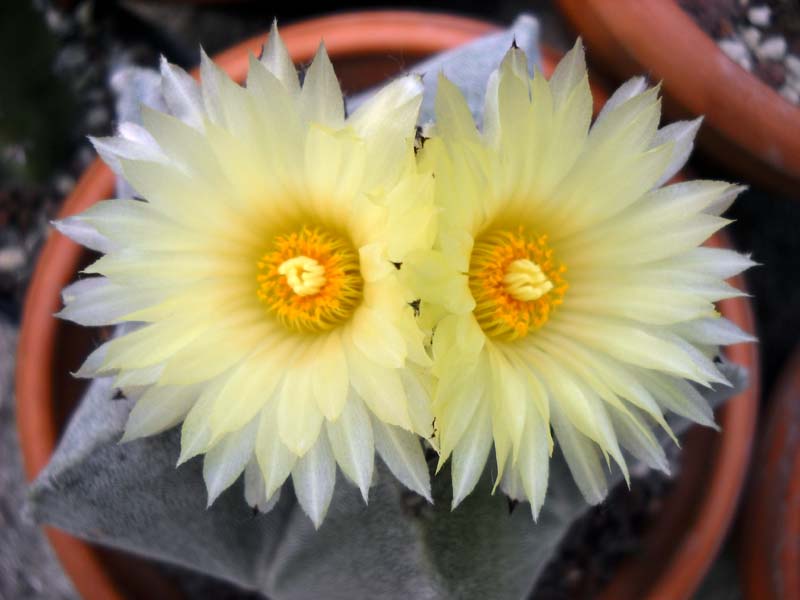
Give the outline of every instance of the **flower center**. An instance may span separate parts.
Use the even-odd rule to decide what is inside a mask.
[[[567,269],[553,259],[553,250],[547,245],[547,235],[530,235],[520,226],[517,231],[495,230],[479,237],[474,244],[469,266],[469,286],[476,303],[474,315],[487,336],[507,340],[518,339],[541,327],[546,323],[554,309],[561,304],[568,285],[563,276]]]
[[[326,282],[325,269],[317,260],[306,256],[298,256],[285,260],[278,268],[278,274],[285,276],[288,284],[297,295],[304,296],[309,296],[319,293]]]
[[[276,236],[269,251],[258,261],[257,294],[260,301],[266,304],[270,312],[288,329],[299,332],[315,333],[331,329],[349,319],[361,301],[363,288],[358,253],[344,236],[321,228],[303,227],[297,231]]]
[[[510,263],[503,279],[506,292],[516,300],[527,302],[536,300],[553,289],[553,285],[538,265],[527,259],[517,259]]]

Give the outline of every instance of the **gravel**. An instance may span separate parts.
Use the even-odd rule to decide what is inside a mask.
[[[679,0],[679,4],[698,24],[707,33],[716,40],[719,47],[730,59],[774,89],[792,104],[800,105],[800,25],[800,3],[795,1],[775,0],[752,2],[748,0]]]

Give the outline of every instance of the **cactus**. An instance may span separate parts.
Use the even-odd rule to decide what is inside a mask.
[[[174,468],[180,452],[179,432],[174,429],[156,436],[119,444],[132,401],[115,399],[110,378],[93,381],[71,421],[52,460],[32,487],[28,510],[36,520],[54,525],[89,540],[184,566],[279,599],[380,597],[385,598],[516,598],[528,595],[573,523],[589,509],[575,485],[564,458],[557,450],[552,461],[548,497],[535,523],[527,510],[510,511],[505,494],[492,494],[493,466],[491,459],[474,493],[452,512],[449,466],[433,478],[433,506],[401,485],[382,464],[377,464],[366,507],[356,486],[337,484],[326,520],[317,531],[297,504],[291,485],[285,485],[278,503],[268,513],[255,513],[244,500],[242,477],[209,508],[199,459]],[[435,73],[442,69],[465,92],[473,113],[479,120],[486,80],[514,39],[533,60],[537,59],[538,24],[533,18],[521,16],[511,29],[426,61],[418,70]],[[132,69],[128,81],[135,84],[124,90],[119,106],[121,120],[130,120],[141,98],[150,98],[158,79],[146,71]],[[747,373],[724,361],[721,368],[734,387],[703,392],[714,407],[744,386]],[[430,121],[436,76],[425,78],[425,96],[419,123]],[[688,427],[689,422],[676,418],[669,421],[677,435]],[[615,470],[610,477],[612,485],[621,482],[621,474]],[[352,97],[347,106],[352,110],[364,97]]]

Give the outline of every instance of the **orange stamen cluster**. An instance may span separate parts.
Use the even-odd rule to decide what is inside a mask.
[[[505,230],[495,230],[479,237],[474,244],[469,267],[469,286],[476,304],[474,315],[487,336],[509,341],[521,338],[544,325],[556,307],[562,304],[568,285],[563,276],[567,268],[554,260],[553,251],[548,245],[546,235],[528,235],[521,225],[516,232]],[[524,300],[509,284],[509,274],[515,271],[511,264],[519,265],[528,261],[539,268],[549,283],[542,287],[543,294],[532,300]]]
[[[273,315],[288,329],[303,333],[314,333],[331,329],[349,319],[362,300],[363,285],[358,254],[346,237],[319,228],[303,227],[298,231],[276,236],[270,250],[258,261],[257,294],[259,300],[265,303]],[[300,293],[297,281],[297,267],[286,269],[297,262],[298,257],[302,257],[301,263],[312,263],[317,272],[321,266],[321,273],[315,273],[317,285]]]

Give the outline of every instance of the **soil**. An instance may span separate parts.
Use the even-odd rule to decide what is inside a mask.
[[[650,523],[658,517],[663,500],[672,488],[672,480],[659,472],[649,472],[642,477],[632,480],[630,489],[623,485],[617,486],[604,503],[589,510],[585,516],[574,524],[561,544],[555,559],[548,565],[530,596],[531,600],[579,600],[595,598],[610,582],[621,562],[639,549],[643,535]],[[679,463],[672,466],[673,473],[677,474],[680,469]]]
[[[732,60],[773,88],[793,104],[800,105],[800,5],[794,0],[677,0],[679,4]]]

